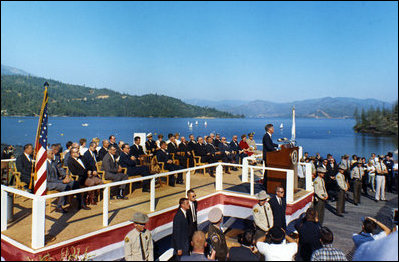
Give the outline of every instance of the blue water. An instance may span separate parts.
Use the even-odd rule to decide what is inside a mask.
[[[264,126],[268,123],[272,123],[275,127],[274,141],[281,137],[291,138],[291,119],[272,118],[266,119],[205,119],[183,118],[140,118],[118,117],[49,117],[48,139],[49,143],[60,143],[64,146],[67,141],[77,141],[81,138],[85,138],[89,141],[93,138],[107,139],[112,134],[116,136],[117,141],[122,140],[132,144],[133,132],[151,132],[155,134],[163,134],[166,138],[168,133],[178,132],[183,136],[187,136],[192,133],[196,136],[202,136],[214,132],[219,133],[230,141],[234,134],[239,135],[255,132],[255,142],[261,143],[264,132]],[[296,119],[296,130],[297,144],[301,146],[312,155],[318,152],[323,156],[330,152],[336,159],[345,153],[369,157],[372,152],[379,154],[385,154],[389,151],[395,151],[398,147],[397,137],[386,137],[358,134],[354,132],[352,128],[355,123],[354,119]],[[38,121],[38,117],[1,117],[1,142],[6,144],[21,145],[34,142]],[[189,128],[187,122],[193,122],[193,128]],[[280,122],[284,125],[283,129],[279,130]],[[83,127],[81,123],[88,123],[88,127]],[[203,125],[206,120],[207,126]],[[196,120],[199,124],[195,125]]]

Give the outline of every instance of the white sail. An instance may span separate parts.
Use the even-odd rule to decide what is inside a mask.
[[[206,120],[204,124],[206,127],[207,123]]]
[[[189,126],[191,129],[193,127],[193,123],[190,123]]]
[[[283,123],[280,124],[280,129],[283,129]]]
[[[291,141],[295,141],[296,137],[296,131],[295,116],[295,107],[293,107],[292,112],[292,124],[291,137]]]
[[[196,121],[195,124],[198,125],[198,121]]]

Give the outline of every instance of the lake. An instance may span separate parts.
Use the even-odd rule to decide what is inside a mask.
[[[261,144],[264,133],[264,127],[267,123],[271,123],[276,127],[273,137],[274,143],[279,138],[286,137],[291,139],[291,119],[274,118],[262,119],[205,119],[183,118],[142,118],[120,117],[49,117],[48,139],[49,143],[61,143],[64,148],[67,141],[77,141],[81,138],[85,138],[89,141],[94,137],[107,140],[110,134],[116,135],[117,141],[122,140],[131,144],[134,132],[153,132],[155,140],[157,134],[163,134],[167,139],[167,134],[177,132],[186,137],[191,134],[204,136],[212,132],[219,133],[230,141],[234,134],[239,135],[255,132],[255,141]],[[313,155],[318,152],[323,156],[330,152],[337,160],[342,155],[346,153],[350,155],[354,154],[369,157],[371,153],[382,154],[396,151],[398,147],[397,137],[388,137],[357,134],[352,130],[356,120],[350,119],[319,119],[297,118],[296,123],[296,140],[298,145],[303,146],[304,150]],[[38,122],[38,117],[1,117],[1,143],[5,144],[22,145],[29,143],[34,143]],[[278,127],[282,122],[284,126],[283,130]],[[188,121],[193,123],[192,129],[188,125]],[[89,126],[82,126],[85,122]],[[194,122],[198,120],[198,126]],[[207,127],[203,124],[207,121]]]

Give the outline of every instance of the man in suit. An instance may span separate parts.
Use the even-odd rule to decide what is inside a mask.
[[[206,149],[207,162],[210,163],[214,163],[220,160],[224,161],[222,162],[226,162],[228,161],[226,155],[221,151],[217,150],[217,149],[213,143],[212,137],[210,135],[207,139],[207,143],[205,147]],[[215,167],[211,167],[210,170],[210,174],[213,178],[214,177],[213,172],[214,174]],[[225,173],[230,174],[229,170],[228,172],[228,168],[226,165],[225,169]]]
[[[196,194],[193,189],[189,189],[187,192],[187,197],[189,201],[189,205],[190,207],[187,212],[187,216],[189,225],[189,239],[191,239],[195,231],[197,231],[197,212],[198,204],[196,198]]]
[[[172,242],[172,246],[174,249],[175,255],[177,256],[177,260],[180,260],[180,257],[184,255],[189,255],[189,225],[187,216],[187,212],[190,207],[188,198],[181,198],[179,201],[179,207],[174,217],[173,222]]]
[[[147,152],[151,154],[154,154],[157,148],[156,142],[153,140],[153,136],[152,133],[148,133],[150,134],[147,134],[147,140],[145,144]]]
[[[245,151],[241,149],[237,140],[237,135],[233,135],[232,140],[229,145],[232,153],[233,155],[233,159],[236,164],[239,164],[240,158],[243,159],[243,158],[249,156],[243,152]]]
[[[148,166],[137,166],[136,160],[137,160],[133,155],[129,155],[129,152],[130,148],[129,144],[123,144],[122,147],[122,152],[120,155],[119,163],[122,167],[126,167],[127,169],[127,174],[130,176],[140,175],[143,176],[149,176],[150,172]],[[143,187],[142,192],[150,192],[150,181],[148,180],[144,180],[143,183]]]
[[[102,146],[100,150],[98,152],[97,157],[97,161],[102,161],[104,157],[108,152],[108,149],[110,144],[108,140],[103,140],[102,142]]]
[[[128,179],[128,175],[123,173],[120,172],[122,172],[122,168],[120,167],[116,161],[116,154],[117,150],[115,146],[114,145],[110,145],[108,152],[109,153],[104,156],[102,164],[102,168],[105,172],[105,179],[108,179],[114,181],[112,182],[126,180]],[[119,193],[117,196],[118,199],[126,199],[128,198],[124,196],[124,192],[126,185],[127,184],[124,184],[119,186]]]
[[[188,147],[189,151],[192,151],[190,152],[194,151],[197,145],[197,140],[196,142],[195,138],[193,134],[190,134],[189,137]]]
[[[110,135],[109,137],[110,147],[111,145],[115,146],[116,150],[117,150],[115,156],[116,154],[116,158],[119,157],[121,150],[116,141],[116,137],[114,135]]]
[[[173,161],[169,153],[166,149],[167,145],[165,141],[161,141],[160,145],[161,149],[157,151],[156,157],[157,157],[158,162],[162,162],[164,163],[164,167],[166,170],[173,171],[183,169],[183,167],[178,165],[173,164]],[[171,186],[175,186],[175,176],[170,174],[169,179],[169,185]],[[181,184],[185,183],[183,182],[182,173],[178,173],[178,178],[176,183]]]
[[[96,165],[97,161],[96,154],[96,144],[95,142],[91,142],[89,145],[89,149],[83,154],[83,158],[82,159],[84,164],[87,169],[92,171],[96,173],[97,175],[97,169]]]
[[[234,161],[232,151],[231,153],[231,149],[227,142],[225,137],[222,137],[219,144],[218,145],[219,150],[224,154],[228,163],[232,163]],[[237,168],[231,168],[234,170]]]
[[[279,187],[276,187],[276,195],[273,196],[269,202],[273,212],[273,222],[274,226],[286,230],[286,201],[284,197],[284,189],[285,188],[277,186]]]
[[[79,188],[79,183],[73,180],[69,181],[66,178],[65,180],[66,174],[64,176],[60,171],[59,166],[58,168],[54,159],[54,154],[52,150],[48,150],[47,153],[47,190],[56,190],[60,192],[69,191],[67,190],[75,189]],[[57,206],[55,211],[59,213],[67,213],[67,210],[63,209],[62,206],[66,200],[66,196],[58,198]]]
[[[267,152],[270,152],[278,150],[275,148],[278,147],[278,144],[273,143],[272,138],[272,136],[274,132],[274,126],[271,124],[267,124],[265,127],[265,132],[266,130],[265,136],[264,134],[262,142],[263,144],[263,160],[265,164],[266,167],[267,163]],[[263,183],[265,189],[267,192],[267,171],[265,170],[264,174]]]
[[[181,160],[180,163],[181,165],[187,167],[187,168],[195,166],[194,165],[192,153],[189,149],[188,143],[187,142],[184,136],[181,137],[181,142],[178,146],[178,153],[179,151],[181,155],[180,156]]]
[[[138,136],[137,135],[134,139],[134,143],[130,148],[130,155],[136,157],[134,158],[140,159],[141,154],[142,155],[145,155],[143,148],[140,144],[141,140],[142,139]]]
[[[16,165],[17,171],[21,173],[21,181],[26,183],[25,188],[29,188],[28,187],[30,183],[32,170],[32,161],[33,145],[31,144],[26,144],[24,147],[24,151],[21,155],[17,157],[16,161]]]

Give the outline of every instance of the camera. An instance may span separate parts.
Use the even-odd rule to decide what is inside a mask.
[[[213,248],[212,243],[210,239],[211,238],[206,238],[206,241],[207,245],[205,249],[205,252],[204,252],[206,256],[211,256]]]

